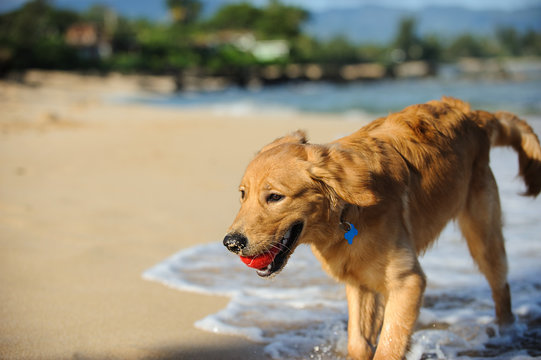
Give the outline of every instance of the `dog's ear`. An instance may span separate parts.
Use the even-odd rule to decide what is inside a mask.
[[[259,153],[262,153],[271,149],[279,145],[288,143],[295,144],[307,144],[308,142],[306,134],[303,130],[298,130],[294,132],[283,137],[277,139],[262,148]]]
[[[373,206],[377,204],[379,200],[375,190],[374,177],[370,171],[368,163],[364,161],[361,155],[347,150],[339,149],[335,146],[326,146],[312,145],[307,148],[308,160],[311,164],[308,170],[311,178],[319,185],[322,191],[329,200],[332,208],[338,208],[341,201],[363,207]]]

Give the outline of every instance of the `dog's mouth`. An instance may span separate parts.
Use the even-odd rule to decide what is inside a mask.
[[[266,250],[264,253],[257,256],[248,257],[240,256],[242,261],[248,266],[257,269],[257,274],[261,277],[267,277],[277,273],[283,269],[287,262],[303,229],[303,222],[297,222],[290,227],[281,239],[279,243],[273,244],[270,249]]]

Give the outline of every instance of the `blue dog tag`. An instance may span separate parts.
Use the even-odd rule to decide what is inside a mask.
[[[343,235],[350,245],[353,243],[353,238],[358,234],[358,230],[355,228],[353,224],[349,223],[347,223],[350,227],[350,229]]]

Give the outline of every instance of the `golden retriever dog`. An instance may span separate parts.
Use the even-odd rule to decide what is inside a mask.
[[[299,244],[310,244],[313,252],[329,275],[345,284],[348,304],[348,353],[354,359],[400,360],[405,356],[422,301],[426,282],[418,257],[432,244],[449,221],[456,220],[467,242],[471,255],[491,287],[497,324],[504,325],[514,322],[507,276],[507,265],[497,184],[489,165],[490,146],[510,146],[517,152],[521,176],[526,184],[525,195],[537,196],[541,189],[541,148],[537,136],[526,122],[507,112],[472,111],[468,104],[453,98],[408,107],[400,112],[376,120],[350,135],[324,145],[308,143],[304,133],[300,131],[278,139],[263,148],[249,164],[240,184],[241,207],[224,240],[224,245],[236,254],[262,278],[278,274]],[[351,227],[359,233],[349,242],[344,237]]]

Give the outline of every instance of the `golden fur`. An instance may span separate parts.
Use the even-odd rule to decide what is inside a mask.
[[[491,286],[498,324],[507,324],[513,321],[509,289],[506,278],[507,266],[497,185],[489,165],[489,146],[511,146],[519,155],[520,173],[526,184],[526,195],[537,196],[541,189],[541,148],[537,137],[526,122],[509,113],[491,113],[471,110],[468,104],[453,98],[408,107],[400,112],[376,120],[352,134],[325,145],[309,144],[301,131],[276,140],[262,149],[248,166],[241,184],[242,197],[240,210],[229,230],[229,234],[241,234],[247,241],[245,246],[232,250],[244,256],[254,256],[267,252],[281,240],[293,224],[303,223],[302,231],[287,256],[301,243],[309,244],[325,270],[332,276],[346,285],[349,315],[348,330],[348,350],[351,358],[386,360],[404,358],[421,303],[426,280],[416,257],[431,245],[448,222],[456,219],[467,242],[472,257]],[[351,246],[344,239],[344,222],[351,222],[360,231]],[[274,199],[269,194],[279,194]]]

